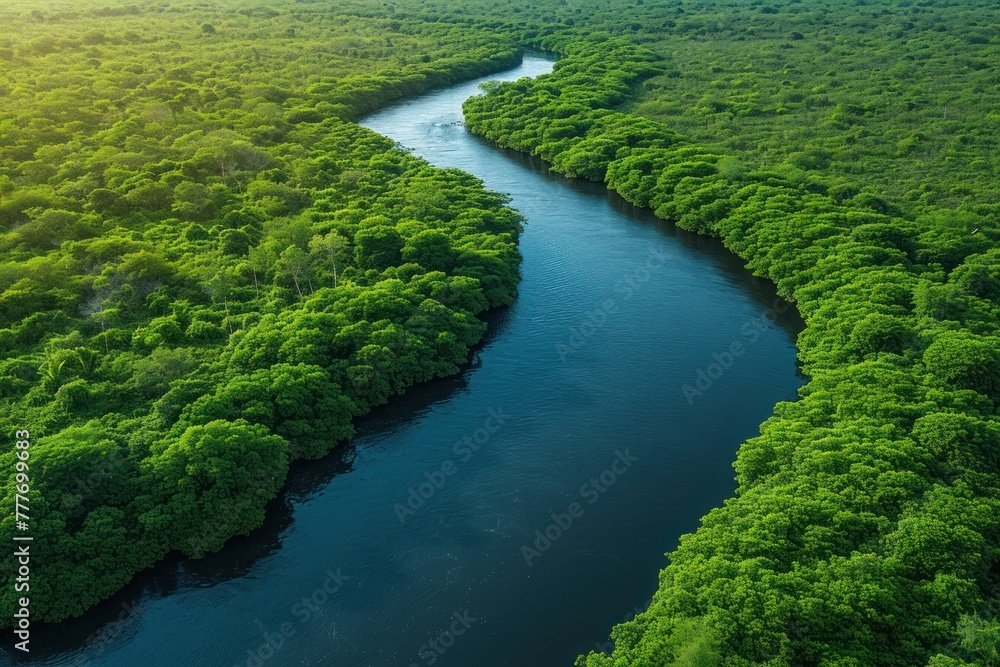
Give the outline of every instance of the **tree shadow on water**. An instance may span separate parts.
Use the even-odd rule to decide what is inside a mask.
[[[236,593],[218,585],[241,578],[251,573],[259,562],[280,550],[284,537],[293,525],[295,508],[320,493],[337,477],[354,472],[366,448],[390,439],[392,435],[431,412],[435,406],[454,399],[467,390],[471,376],[481,365],[480,353],[498,339],[508,327],[514,306],[495,309],[484,316],[489,328],[482,341],[470,351],[469,360],[456,375],[418,384],[357,420],[355,438],[337,447],[320,460],[295,462],[291,467],[283,490],[266,507],[264,524],[249,535],[230,538],[220,551],[194,560],[174,551],[152,567],[136,575],[126,586],[79,617],[58,623],[33,623],[31,627],[31,653],[23,656],[13,648],[13,636],[5,636],[0,644],[0,664],[47,665],[88,665],[106,658],[115,647],[127,642],[138,632],[145,608],[156,601],[188,590],[213,588],[214,604],[222,606]],[[205,604],[204,594],[199,594],[198,605]]]

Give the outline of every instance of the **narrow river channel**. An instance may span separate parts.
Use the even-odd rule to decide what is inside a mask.
[[[554,177],[535,159],[500,150],[462,128],[461,106],[482,81],[474,81],[404,102],[365,118],[361,124],[392,138],[436,166],[464,169],[505,194],[528,221],[521,242],[523,280],[517,305],[493,315],[489,335],[461,376],[420,386],[365,419],[355,442],[324,460],[293,467],[287,490],[270,506],[266,526],[200,561],[170,558],[79,619],[36,631],[30,664],[73,665],[265,667],[270,665],[520,667],[571,665],[575,656],[606,640],[610,627],[650,599],[667,553],[734,489],[732,463],[740,442],[754,435],[777,401],[794,399],[797,386],[794,338],[802,326],[793,309],[776,300],[772,285],[755,279],[718,242],[676,230],[611,195],[602,186]],[[528,56],[520,67],[489,78],[509,80],[546,73],[553,63]]]

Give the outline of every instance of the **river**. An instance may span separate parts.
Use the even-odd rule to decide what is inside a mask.
[[[270,505],[265,526],[202,560],[170,558],[79,619],[34,630],[30,664],[164,667],[297,665],[368,666],[570,666],[575,656],[605,642],[611,627],[650,599],[669,550],[734,490],[732,463],[740,442],[754,435],[777,401],[794,399],[801,380],[796,373],[794,338],[803,326],[792,308],[777,300],[772,284],[755,279],[717,241],[679,231],[593,184],[554,177],[534,158],[500,150],[461,127],[461,103],[479,90],[474,80],[389,107],[361,121],[438,166],[461,168],[483,179],[487,187],[509,194],[528,222],[521,240],[523,280],[516,305],[491,315],[490,332],[460,376],[421,385],[363,420],[355,441],[322,461],[293,465],[286,491]],[[527,56],[520,67],[489,78],[511,80],[550,71],[551,61]]]

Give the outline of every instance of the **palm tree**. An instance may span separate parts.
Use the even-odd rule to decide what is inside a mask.
[[[63,372],[67,361],[64,359],[58,361],[50,354],[41,365],[39,369],[43,384],[48,390],[53,391],[57,390],[62,386]]]
[[[74,351],[74,359],[81,369],[81,375],[85,378],[89,378],[96,366],[96,354],[88,348],[76,348]]]

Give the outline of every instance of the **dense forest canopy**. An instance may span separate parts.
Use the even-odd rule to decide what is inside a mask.
[[[875,179],[853,186],[792,163],[746,167],[737,155],[685,138],[664,124],[618,111],[637,82],[656,74],[663,64],[653,51],[620,39],[589,41],[552,35],[539,44],[567,54],[551,75],[499,85],[465,103],[468,128],[501,144],[538,155],[566,176],[602,181],[630,201],[683,228],[721,238],[755,274],[773,279],[782,295],[795,302],[807,325],[797,344],[808,381],[796,402],[780,404],[757,437],[742,445],[737,462],[738,495],[705,517],[701,529],[681,540],[648,611],[614,630],[614,655],[594,653],[578,661],[581,667],[640,665],[997,665],[1000,625],[994,604],[1000,589],[1000,419],[1000,338],[996,332],[1000,317],[1000,223],[980,210],[958,211],[924,202],[912,207],[875,194]]]
[[[987,2],[845,2],[833,0],[805,0],[799,3],[704,3],[701,9],[678,12],[661,23],[665,37],[645,44],[670,61],[663,72],[643,82],[624,108],[663,122],[693,140],[735,154],[752,165],[784,162],[850,183],[862,179],[878,187],[880,192],[900,201],[948,205],[1000,203],[991,177],[998,171],[998,76],[995,65],[1000,54],[996,4]]]
[[[528,46],[564,56],[551,76],[497,86],[465,107],[469,128],[502,144],[540,156],[562,174],[601,182],[682,228],[716,236],[797,305],[808,326],[797,342],[807,382],[798,401],[781,404],[735,462],[739,491],[673,551],[650,610],[614,630],[615,652],[579,658],[586,667],[713,665],[956,666],[1000,664],[1000,420],[1000,250],[997,127],[1000,8],[985,0],[470,0],[329,0],[208,4],[95,2],[29,3],[0,9],[8,31],[0,41],[0,417],[5,432],[31,427],[41,617],[54,620],[78,614],[173,549],[198,556],[261,524],[264,504],[280,490],[289,461],[320,456],[352,433],[352,419],[416,382],[455,371],[485,329],[477,314],[515,299],[520,218],[467,174],[432,168],[349,121],[398,97],[508,66]],[[14,477],[5,488],[3,534],[13,531]],[[0,599],[9,611],[14,589],[7,584]],[[0,463],[13,470],[12,448]]]
[[[173,549],[197,557],[262,523],[264,505],[280,490],[290,461],[321,456],[353,433],[352,420],[416,382],[455,373],[486,329],[477,314],[513,300],[518,282],[520,217],[467,173],[433,168],[347,120],[398,97],[510,65],[520,57],[516,48],[485,31],[412,20],[376,20],[317,10],[300,17],[267,9],[73,5],[8,13],[3,19],[17,28],[4,44],[0,111],[0,402],[4,433],[27,428],[32,436],[32,502],[36,563],[32,594],[34,617],[52,621],[81,613]],[[14,531],[15,476],[5,485],[3,531]],[[2,592],[3,609],[12,609],[17,593],[11,584]],[[16,453],[11,439],[2,464],[13,472]],[[11,561],[4,559],[5,577],[14,577]]]

